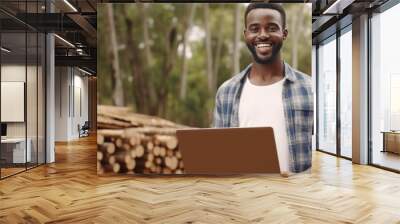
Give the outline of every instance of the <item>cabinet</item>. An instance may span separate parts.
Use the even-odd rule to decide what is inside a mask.
[[[400,154],[400,132],[395,132],[392,131],[388,132],[382,132],[383,134],[383,152],[390,152]]]

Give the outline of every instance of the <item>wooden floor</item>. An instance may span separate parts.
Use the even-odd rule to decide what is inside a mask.
[[[129,176],[98,177],[96,173],[96,150],[95,139],[92,137],[68,144],[57,144],[56,163],[40,167],[0,181],[0,223],[165,223],[312,223],[400,223],[400,175],[368,166],[352,165],[350,161],[336,158],[319,152],[314,154],[312,172],[308,174],[300,174],[285,178],[275,175],[250,175],[219,177],[138,177]]]
[[[15,174],[19,172],[25,171],[26,170],[25,166],[24,168],[1,168],[1,178],[2,178]]]
[[[24,166],[26,165],[19,165],[19,167],[13,167],[1,168],[1,178],[5,178],[12,175],[25,171],[28,169],[32,169],[38,166],[36,165],[38,164],[27,164],[27,167]]]

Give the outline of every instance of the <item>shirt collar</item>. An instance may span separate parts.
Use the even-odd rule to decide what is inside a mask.
[[[284,63],[285,79],[290,80],[288,81],[294,82],[297,80],[296,76],[294,73],[294,71],[292,67],[285,62]],[[237,82],[241,82],[245,81],[245,78],[249,72],[251,68],[252,64],[251,62],[245,69],[240,72],[238,76],[237,75],[235,81]]]
[[[285,67],[285,78],[292,82],[294,82],[298,79],[297,78],[295,74],[295,72],[291,66],[286,63],[284,63]]]

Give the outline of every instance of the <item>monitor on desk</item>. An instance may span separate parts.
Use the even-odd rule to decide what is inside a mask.
[[[7,124],[5,123],[1,123],[1,136],[2,138],[7,136]]]

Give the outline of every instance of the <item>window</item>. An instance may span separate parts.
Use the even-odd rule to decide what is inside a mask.
[[[318,149],[324,151],[332,153],[336,153],[336,36],[333,36],[324,43],[319,46],[318,51],[318,88],[319,90],[317,94],[318,100]]]
[[[340,37],[340,154],[345,157],[352,158],[352,38],[351,25],[345,29]]]
[[[378,165],[397,170],[400,170],[400,155],[392,152],[400,148],[400,133],[396,134],[391,131],[400,130],[400,105],[399,101],[400,91],[400,65],[398,61],[398,55],[400,51],[400,46],[398,42],[400,34],[397,30],[393,28],[398,26],[398,21],[400,21],[400,5],[397,5],[381,13],[375,14],[371,19],[371,71],[371,109],[370,113],[371,125],[372,155],[371,153],[372,164]]]

